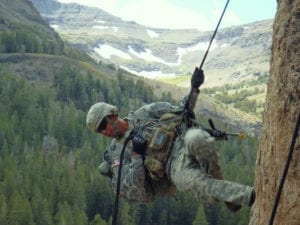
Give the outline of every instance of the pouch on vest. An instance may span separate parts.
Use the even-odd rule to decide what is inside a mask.
[[[152,179],[157,180],[163,177],[165,173],[164,169],[164,165],[158,160],[150,156],[147,156],[144,161],[144,164],[148,170],[150,175]]]
[[[176,136],[176,126],[181,119],[178,115],[171,113],[165,113],[160,119],[159,124],[155,130],[153,135],[150,141],[146,152],[145,163],[144,163],[150,174],[153,179],[157,179],[162,178],[165,174],[165,165],[168,159],[169,154],[174,140]]]
[[[157,127],[155,131],[153,136],[148,146],[150,148],[154,150],[165,150],[167,149],[163,149],[166,147],[172,136],[172,131],[171,133],[167,130],[163,129],[165,128]]]

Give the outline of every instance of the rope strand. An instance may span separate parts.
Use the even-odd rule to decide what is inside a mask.
[[[206,51],[204,55],[201,63],[199,69],[202,69],[204,63],[209,52],[209,50],[217,32],[220,24],[222,20],[228,5],[230,0],[227,0],[227,1],[224,8],[222,13],[219,19],[218,23],[210,40],[210,42]],[[191,89],[190,92],[187,98],[185,103],[184,108],[183,114],[182,121],[180,124],[181,127],[181,125],[185,118],[186,121],[187,120],[186,115],[187,114],[186,112],[188,109],[188,104],[191,97],[193,91],[191,87]]]
[[[300,111],[298,117],[296,124],[293,135],[289,151],[289,154],[287,160],[280,183],[279,187],[275,201],[272,212],[271,217],[269,223],[269,225],[273,225],[273,223],[278,206],[283,188],[284,184],[288,171],[290,163],[292,159],[292,157],[294,150],[295,144],[298,134],[298,132],[300,124]]]

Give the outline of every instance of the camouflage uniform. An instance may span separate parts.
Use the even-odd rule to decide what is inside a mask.
[[[152,202],[156,195],[163,195],[168,194],[175,188],[167,177],[163,179],[155,180],[150,179],[145,169],[143,157],[139,155],[135,156],[132,156],[132,143],[130,140],[126,146],[122,169],[120,195],[126,199],[138,202]],[[104,158],[111,166],[112,170],[112,183],[115,191],[116,190],[120,156],[125,141],[134,127],[146,131],[147,134],[152,133],[155,129],[161,116],[165,113],[170,112],[178,112],[183,109],[164,102],[157,102],[142,107],[136,111],[130,114],[127,117],[123,118],[129,121],[129,128],[123,136],[114,138],[110,145],[107,149]]]
[[[144,168],[144,161],[142,156],[131,156],[132,146],[131,141],[127,144],[123,163],[121,181],[120,195],[126,199],[138,202],[149,202],[153,201],[156,195],[164,195],[172,193],[175,186],[178,191],[191,192],[197,199],[212,203],[221,201],[233,203],[239,205],[249,205],[251,194],[254,188],[247,186],[223,180],[222,172],[218,163],[218,159],[215,144],[215,139],[209,135],[206,131],[198,128],[189,128],[186,132],[178,136],[175,140],[165,166],[165,175],[160,179],[150,179],[148,171]],[[182,111],[183,105],[176,107],[164,102],[150,104],[142,107],[124,119],[129,120],[130,128],[125,135],[114,139],[107,150],[106,159],[112,167],[112,183],[116,191],[116,187],[118,172],[119,158],[126,138],[134,127],[142,131],[146,139],[157,128],[159,118],[164,114],[168,112],[177,113]],[[190,110],[194,109],[198,94],[193,92],[190,99],[189,104]]]
[[[171,155],[169,159],[170,165],[170,169],[169,171],[171,179],[179,191],[191,192],[198,200],[202,200],[206,202],[213,203],[221,201],[232,203],[239,205],[250,205],[250,200],[253,188],[251,187],[228,181],[223,180],[222,173],[218,161],[214,138],[210,136],[207,132],[200,129],[196,129],[190,128],[183,137],[177,138]]]

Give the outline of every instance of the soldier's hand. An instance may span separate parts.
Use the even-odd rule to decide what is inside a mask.
[[[140,135],[135,135],[133,138],[132,142],[133,150],[132,148],[133,152],[134,152],[138,154],[143,155],[145,152],[147,148],[147,140],[146,140]]]
[[[198,68],[199,67],[196,67],[193,73],[191,80],[191,86],[194,88],[198,88],[203,84],[204,80],[204,74],[203,70]]]

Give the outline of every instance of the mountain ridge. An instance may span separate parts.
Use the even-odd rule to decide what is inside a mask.
[[[48,9],[41,4],[37,4],[38,0],[32,0],[33,4],[38,8],[42,15],[49,23],[62,37],[65,40],[84,51],[96,60],[100,62],[113,63],[120,67],[138,75],[153,78],[161,76],[176,76],[188,74],[192,72],[195,66],[200,64],[201,58],[206,50],[212,34],[212,31],[199,31],[195,29],[162,29],[144,26],[132,21],[125,21],[106,12],[97,8],[83,6],[76,4],[65,4],[59,3],[60,7],[52,10]],[[208,87],[230,83],[236,83],[246,80],[252,80],[261,75],[268,73],[269,69],[269,62],[272,31],[272,20],[266,20],[244,25],[221,29],[218,32],[209,52],[204,68],[210,75],[211,79],[207,80],[205,85]],[[54,0],[45,0],[42,2],[57,2]],[[180,84],[180,86],[187,86],[187,83]],[[74,8],[78,9],[74,14]]]
[[[162,83],[161,82],[140,77],[127,72],[113,64],[97,63],[90,61],[79,61],[78,52],[74,52],[72,55],[76,54],[75,58],[70,59],[70,54],[65,54],[64,50],[71,51],[65,47],[69,44],[63,44],[55,30],[51,29],[46,22],[44,27],[43,22],[40,30],[38,25],[34,31],[37,38],[28,43],[33,45],[40,45],[39,41],[48,42],[48,37],[57,37],[57,39],[53,39],[53,42],[57,41],[60,44],[56,46],[65,48],[58,51],[51,52],[36,51],[31,52],[31,49],[27,49],[26,42],[23,43],[25,47],[21,46],[12,51],[5,52],[1,52],[0,62],[2,68],[7,68],[8,72],[16,75],[25,77],[33,82],[36,81],[51,80],[56,68],[63,63],[70,64],[74,66],[78,64],[78,70],[85,70],[87,69],[99,79],[103,76],[110,77],[115,80],[120,74],[129,77],[129,76],[136,82],[141,79],[148,84],[153,87],[154,92],[157,97],[161,97],[164,92],[169,92],[175,100],[180,100],[183,95],[187,94],[188,89],[184,87],[179,87]],[[227,106],[213,100],[209,101],[209,96],[202,95],[204,96],[200,97],[204,99],[196,110],[199,111],[204,110],[205,114],[209,113],[216,115],[216,118],[225,118],[229,124],[233,123],[238,130],[243,127],[247,127],[255,129],[260,122],[260,120],[253,116],[247,118],[246,114],[240,112],[240,116],[232,116],[228,110],[224,114],[224,110]],[[37,16],[32,18],[37,21],[43,21],[39,15],[34,13],[26,13],[19,16],[24,18],[18,26],[24,21],[23,27],[26,34],[30,35],[32,24],[26,20],[27,15],[35,15]],[[2,32],[9,33],[14,36],[16,31],[7,28]],[[45,29],[52,33],[46,37],[39,31]],[[9,16],[4,19],[9,22],[14,20],[16,18]],[[22,4],[28,4],[28,1],[22,1]],[[218,110],[218,105],[222,105],[222,109]],[[238,117],[243,122],[236,122]],[[23,8],[23,5],[17,4],[16,6]],[[85,69],[81,67],[83,62],[85,64]],[[14,10],[18,10],[18,8],[14,8]],[[0,35],[4,35],[1,31]],[[3,42],[0,43],[3,47]],[[18,2],[14,0],[13,3]],[[18,44],[18,42],[13,43]]]

